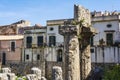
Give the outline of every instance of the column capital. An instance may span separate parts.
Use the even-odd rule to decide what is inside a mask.
[[[70,34],[75,34],[76,35],[80,33],[78,33],[79,31],[79,25],[62,25],[64,26],[59,26],[59,32],[61,35]]]

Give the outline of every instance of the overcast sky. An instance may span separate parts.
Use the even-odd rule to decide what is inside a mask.
[[[31,22],[33,24],[31,25],[37,24],[46,25],[46,20],[61,19],[69,18],[73,18],[73,8],[74,4],[78,4],[83,6],[91,11],[95,11],[93,10],[100,11],[105,11],[105,10],[109,11],[113,11],[115,10],[120,11],[120,0],[0,0],[0,25],[5,25],[10,24],[16,22],[20,20],[27,20]]]

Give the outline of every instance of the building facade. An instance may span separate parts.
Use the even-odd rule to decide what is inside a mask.
[[[58,33],[58,28],[60,27],[56,26],[38,26],[34,25],[36,26],[29,27],[26,29],[24,29],[24,48],[22,56],[22,61],[28,62],[43,61],[63,61],[61,60],[62,56],[62,48],[61,50],[62,42],[64,41],[61,41],[60,36]]]
[[[12,62],[20,62],[21,60],[21,56],[23,43],[24,34],[23,36],[20,32],[19,34],[19,28],[22,27],[29,26],[30,25],[28,21],[22,20],[20,21],[19,21],[15,23],[9,25],[1,26],[0,27],[0,57],[2,64],[4,64]]]
[[[49,47],[47,48],[49,48],[49,52],[47,52],[47,54],[51,54],[47,57],[47,61],[52,61],[61,62],[62,60],[62,58],[63,54],[62,56],[63,52],[63,43],[64,39],[62,35],[59,34],[59,25],[54,23],[56,23],[56,22],[51,20],[49,21],[47,21],[47,43]]]
[[[45,45],[46,39],[46,27],[36,26],[31,26],[33,27],[28,27],[24,29],[24,45],[23,49],[22,60],[26,62],[30,62],[39,61],[44,59],[44,53],[43,55],[44,51],[44,48],[46,44]]]
[[[92,45],[91,49],[92,61],[94,63],[119,63],[120,61],[120,55],[119,57],[120,53],[119,50],[120,50],[119,46],[120,40],[120,13],[118,12],[110,12],[104,11],[106,12],[93,12],[91,13],[92,25],[95,29],[96,28],[98,33],[94,36],[91,39],[91,47]]]

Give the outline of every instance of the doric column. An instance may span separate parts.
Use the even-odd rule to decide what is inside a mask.
[[[80,35],[81,39],[79,40],[80,46],[79,51],[80,49],[80,74],[81,80],[85,80],[89,77],[91,70],[91,58],[90,54],[91,56],[90,51],[90,39],[96,32],[96,31],[93,27],[92,29],[91,22],[91,16],[89,10],[84,8],[83,6],[78,5],[74,5],[74,19],[75,21],[81,23],[79,24],[81,28],[81,31],[79,35]]]
[[[71,25],[67,25],[63,26],[60,26],[59,33],[60,31],[60,34],[64,36],[64,52],[63,56],[64,56],[63,62],[65,70],[64,68],[64,70],[65,74],[64,72],[65,80],[80,80],[80,62],[78,61],[80,61],[79,57],[80,59],[79,54],[79,45],[78,36],[77,36],[79,33],[79,26]]]
[[[81,38],[80,44],[81,42],[80,53],[80,62],[81,68],[80,66],[81,74],[81,79],[84,80],[88,79],[91,73],[91,59],[90,46],[90,40],[91,36],[93,36],[95,32],[95,31],[96,30],[91,27],[82,27],[81,34],[82,40]]]

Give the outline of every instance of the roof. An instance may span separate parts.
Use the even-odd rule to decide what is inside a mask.
[[[72,18],[68,18],[70,19],[63,19],[51,20],[47,20],[47,26],[59,25],[63,25],[65,21],[70,21],[74,19]]]
[[[22,35],[0,35],[0,40],[16,40],[23,39],[25,37]]]
[[[25,27],[21,27],[20,29],[26,30],[39,29],[46,29],[48,27],[44,26],[29,26]]]

